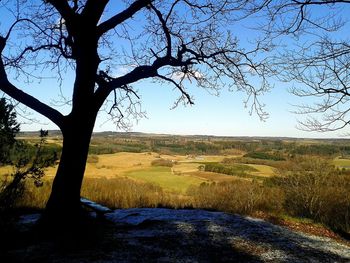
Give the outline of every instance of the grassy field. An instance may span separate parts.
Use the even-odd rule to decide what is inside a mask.
[[[150,152],[144,153],[136,153],[122,152],[113,154],[90,155],[86,167],[85,178],[98,179],[130,179],[139,182],[150,183],[160,187],[166,192],[175,194],[184,195],[191,186],[198,186],[204,182],[211,183],[228,182],[236,180],[245,180],[245,179],[223,174],[201,171],[202,163],[219,162],[228,157],[219,155],[199,156],[177,155],[162,155]],[[266,165],[249,165],[259,171],[251,172],[253,176],[269,177],[273,175],[273,168]],[[164,167],[152,166],[152,161],[160,159],[174,161],[173,167]],[[46,178],[52,179],[55,174],[57,167],[49,167],[45,169]],[[0,167],[0,175],[13,173],[13,168],[9,166]],[[234,155],[230,155],[230,158],[234,158]]]
[[[246,164],[249,166],[259,171],[255,172],[251,172],[252,175],[264,177],[270,177],[275,175],[275,169],[273,167],[266,165],[250,164]]]
[[[341,168],[350,169],[350,159],[345,159],[337,157],[337,158],[334,159],[333,162],[336,167]]]
[[[127,177],[146,182],[152,183],[161,187],[164,191],[169,192],[181,194],[185,194],[187,190],[190,186],[197,186],[208,180],[202,179],[188,175],[177,175],[171,172],[171,168],[167,167],[151,167],[151,168],[134,171],[129,172],[125,174]]]
[[[164,191],[174,193],[185,194],[190,186],[197,186],[204,182],[218,182],[231,181],[237,179],[233,176],[199,171],[200,162],[215,162],[220,161],[226,156],[205,156],[193,157],[178,155],[160,155],[156,153],[118,153],[116,154],[98,155],[94,161],[88,163],[86,173],[86,178],[117,178],[126,177],[135,180],[154,184],[161,187]],[[266,165],[249,165],[259,171],[251,173],[252,175],[266,177],[271,177],[274,173],[274,169]],[[163,167],[151,166],[152,161],[159,159],[171,160],[177,163],[172,167]]]
[[[197,163],[193,163],[181,162],[171,168],[173,174],[180,175],[184,173],[186,173],[195,172],[199,170],[200,165]]]
[[[82,192],[82,196],[113,208],[150,207],[195,208],[211,209],[235,213],[250,214],[261,211],[275,215],[286,214],[291,216],[311,218],[332,228],[350,231],[349,215],[350,207],[349,194],[350,179],[345,171],[339,171],[333,167],[350,169],[350,159],[340,158],[335,156],[350,156],[350,149],[341,148],[342,152],[334,151],[336,145],[331,144],[319,145],[306,141],[296,142],[247,140],[243,141],[218,140],[202,138],[165,137],[135,138],[122,136],[117,138],[102,137],[94,138],[91,146],[95,147],[88,157]],[[47,168],[43,187],[35,187],[32,180],[27,180],[25,195],[19,202],[19,207],[43,208],[50,193],[51,183],[58,166]],[[9,166],[0,167],[0,176],[13,173],[13,168]],[[283,156],[283,162],[272,159],[258,158],[260,156]],[[49,145],[60,145],[60,139],[50,138],[48,141]],[[258,157],[245,157],[246,153],[256,154],[261,153]],[[316,206],[308,200],[318,200]],[[278,177],[283,171],[287,176]],[[136,153],[130,151],[137,147]],[[328,164],[333,159],[333,166]],[[319,176],[310,180],[313,175]],[[208,169],[211,167],[220,169]]]
[[[13,167],[8,165],[4,166],[0,166],[0,174],[1,176],[6,175],[8,175],[12,173],[13,171]]]

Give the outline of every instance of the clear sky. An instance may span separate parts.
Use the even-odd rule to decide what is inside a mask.
[[[290,111],[296,110],[292,105],[301,104],[302,100],[288,93],[287,89],[291,87],[293,83],[279,83],[273,80],[274,88],[268,93],[260,97],[261,101],[266,104],[265,110],[269,113],[269,117],[264,123],[254,114],[250,116],[248,110],[244,108],[245,94],[223,90],[218,97],[211,94],[192,85],[189,90],[194,99],[195,105],[185,107],[181,105],[174,109],[170,109],[179,94],[172,86],[155,84],[148,80],[133,85],[139,90],[142,101],[142,107],[148,117],[133,122],[131,130],[136,132],[157,133],[189,135],[199,134],[207,135],[242,136],[315,137],[323,138],[343,136],[346,131],[327,133],[306,132],[296,129],[298,116]],[[50,104],[57,104],[52,100],[57,100],[60,93],[57,81],[50,79],[28,84],[20,83],[21,88],[40,99]],[[45,118],[33,113],[32,117],[39,119],[39,123],[29,122],[21,117],[21,131],[45,129],[58,129],[55,125]],[[119,131],[112,122],[106,122],[107,114],[101,111],[95,126],[95,131]],[[67,74],[62,86],[62,93],[69,98],[73,79],[71,75]],[[244,42],[245,32],[236,32]],[[66,113],[69,112],[67,106],[57,108]],[[48,87],[58,87],[49,90]],[[0,20],[4,22],[0,13]],[[345,32],[350,33],[350,29]]]
[[[190,90],[194,98],[195,105],[189,106],[179,105],[176,109],[171,109],[175,100],[179,94],[172,86],[155,84],[148,81],[144,81],[134,86],[139,90],[142,101],[142,108],[146,113],[146,117],[136,121],[132,119],[133,125],[130,131],[152,133],[178,134],[185,135],[212,135],[235,136],[313,137],[322,138],[343,136],[344,131],[331,133],[322,133],[301,131],[296,128],[298,116],[291,112],[296,109],[293,105],[302,103],[301,99],[290,94],[287,90],[289,84],[284,84],[276,85],[271,91],[260,98],[262,102],[266,104],[265,110],[269,113],[269,118],[265,121],[261,121],[256,114],[250,115],[248,110],[244,106],[245,94],[237,92],[231,92],[223,90],[219,96],[210,95],[207,91],[194,87]],[[34,113],[29,117],[34,117],[41,121],[38,123],[28,122],[28,120],[22,120],[21,130],[25,131],[29,130],[33,131],[41,129],[58,129],[55,125],[45,118]],[[119,129],[110,121],[105,122],[110,116],[101,110],[95,126],[95,131],[124,131]],[[33,93],[32,85],[26,89],[37,97],[47,100],[46,93],[46,87],[53,84],[39,85]],[[64,106],[57,109],[68,112]],[[52,80],[47,83],[54,83]],[[51,104],[56,104],[51,100]],[[58,90],[55,94],[59,95]],[[68,87],[71,83],[67,84]]]

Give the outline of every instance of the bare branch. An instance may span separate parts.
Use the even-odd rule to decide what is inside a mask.
[[[171,40],[171,36],[169,30],[167,26],[167,22],[164,19],[161,12],[152,4],[150,4],[151,8],[156,14],[160,22],[161,22],[162,28],[166,37],[166,43],[167,41],[166,50],[167,50],[166,54],[169,58],[171,55],[172,45]]]
[[[173,80],[167,77],[163,76],[159,74],[156,76],[166,81],[170,82],[181,92],[182,96],[184,96],[186,99],[188,104],[193,105],[194,103],[192,99],[188,93],[186,92],[182,86]]]
[[[134,2],[126,9],[100,24],[97,28],[98,35],[100,36],[107,32],[108,31],[114,28],[125,21],[130,18],[136,13],[143,8],[147,7],[149,4],[153,2],[153,0],[138,0]]]
[[[58,127],[63,128],[63,120],[64,116],[56,110],[41,102],[39,100],[17,88],[8,81],[2,62],[0,60],[0,89],[7,94],[13,98],[43,115],[55,123]]]
[[[73,14],[72,10],[69,5],[67,0],[47,0],[48,4],[49,3],[56,8],[56,9],[61,15],[65,20],[69,20],[71,19]]]

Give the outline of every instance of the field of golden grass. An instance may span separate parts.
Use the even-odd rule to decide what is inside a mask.
[[[109,204],[114,207],[132,207],[136,205],[131,197],[120,198],[127,193],[121,189],[128,187],[128,195],[132,194],[137,196],[136,192],[140,191],[147,196],[150,201],[148,203],[142,199],[141,204],[155,206],[159,202],[163,204],[171,202],[177,207],[184,201],[190,188],[197,187],[204,183],[218,183],[233,182],[239,180],[252,180],[250,179],[216,173],[201,171],[202,162],[221,162],[226,156],[216,155],[204,156],[164,155],[149,152],[145,153],[139,153],[119,152],[121,153],[98,155],[90,155],[87,162],[85,177],[83,185],[82,195],[91,198],[96,201],[102,201]],[[33,199],[39,207],[43,207],[50,191],[50,185],[58,167],[45,168],[45,187],[41,188],[29,187],[29,189],[27,201]],[[253,174],[257,176],[268,177],[273,175],[273,168],[265,165],[250,165],[258,170]],[[152,161],[161,159],[171,161],[173,167],[156,166],[152,166]],[[10,174],[15,170],[10,166],[0,167],[0,175]],[[105,193],[107,188],[110,189],[110,193]],[[106,200],[111,197],[110,201]],[[26,205],[30,206],[28,202]]]
[[[171,172],[171,167],[150,167],[152,168],[128,172],[126,175],[128,177],[137,180],[151,183],[160,187],[166,192],[174,193],[179,194],[185,194],[187,190],[190,186],[198,186],[202,183],[206,181],[206,180],[195,177],[190,176],[186,176],[186,174],[177,175]]]
[[[350,159],[345,159],[337,157],[337,158],[334,159],[333,162],[334,165],[339,168],[343,168],[350,169]]]
[[[257,170],[259,171],[255,172],[251,172],[252,175],[264,177],[270,177],[276,175],[275,170],[276,169],[272,167],[267,165],[249,164],[247,164],[247,165],[256,169]]]
[[[200,171],[201,162],[221,162],[227,155],[194,156],[172,155],[161,155],[157,153],[137,153],[121,152],[113,154],[90,155],[86,167],[85,178],[97,179],[101,178],[108,179],[120,179],[127,178],[136,181],[146,183],[151,183],[160,187],[165,191],[170,193],[183,194],[187,191],[190,186],[197,186],[204,182],[227,182],[237,180],[236,176],[230,176],[222,174]],[[274,175],[274,168],[266,165],[248,165],[258,170],[257,172],[252,172],[253,176],[269,177]],[[160,167],[152,166],[152,161],[160,159],[169,160],[174,162],[173,167]],[[51,179],[55,174],[57,167],[50,167],[45,169],[46,177]],[[0,167],[0,174],[8,174],[12,172],[11,166]],[[229,155],[230,158],[239,156]]]
[[[11,166],[7,165],[5,166],[0,166],[0,174],[1,176],[6,175],[10,175],[13,171],[14,168]]]
[[[90,178],[109,178],[124,177],[125,173],[136,170],[146,169],[151,167],[151,162],[159,156],[159,154],[151,153],[127,153],[123,152],[121,153],[109,154],[97,155],[89,156],[86,168],[85,177]],[[47,176],[54,176],[57,167],[50,167],[45,170]]]
[[[253,214],[260,211],[276,214],[285,213],[292,216],[303,216],[311,218],[335,229],[340,229],[349,232],[349,213],[350,205],[348,191],[349,181],[344,176],[330,177],[324,167],[339,172],[330,164],[328,159],[320,160],[310,157],[304,160],[306,173],[299,176],[298,169],[295,176],[279,182],[277,177],[275,182],[267,178],[275,174],[275,168],[267,165],[247,164],[258,171],[247,171],[251,177],[242,177],[202,171],[203,164],[211,162],[219,162],[223,159],[229,157],[223,155],[209,156],[161,155],[157,153],[134,153],[120,152],[120,153],[100,155],[89,155],[82,190],[82,196],[113,208],[149,207],[196,208],[212,209],[234,213]],[[56,167],[51,167],[46,170],[43,187],[35,187],[32,180],[26,180],[26,189],[23,196],[17,202],[18,207],[35,208],[44,208],[51,189],[52,178],[56,171]],[[333,159],[333,164],[339,167],[350,167],[350,160],[339,158]],[[12,166],[0,167],[0,176],[14,172]],[[324,175],[314,180],[309,180],[309,167],[313,167],[317,176]],[[315,207],[308,203],[309,199],[303,200],[304,196],[313,198],[309,200],[319,200],[315,212]],[[261,183],[262,181],[269,182],[268,184]],[[302,164],[297,162],[298,167]]]

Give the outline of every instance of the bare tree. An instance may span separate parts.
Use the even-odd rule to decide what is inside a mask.
[[[46,214],[60,220],[62,215],[76,215],[80,208],[80,191],[85,168],[90,140],[97,114],[106,101],[111,101],[110,112],[121,124],[125,114],[136,113],[139,102],[139,95],[132,85],[141,80],[149,78],[171,85],[179,91],[179,97],[175,104],[182,103],[193,104],[193,99],[186,86],[189,79],[201,88],[217,91],[224,88],[246,92],[252,111],[256,111],[262,118],[267,117],[256,97],[267,90],[266,69],[262,56],[255,56],[260,52],[267,51],[267,47],[262,42],[256,42],[256,46],[249,50],[240,47],[238,40],[228,31],[229,27],[242,24],[242,20],[260,10],[252,1],[244,0],[227,1],[173,0],[128,0],[120,1],[98,0],[63,0],[31,1],[1,1],[1,7],[11,11],[13,21],[0,38],[0,89],[11,97],[48,118],[61,129],[63,136],[63,148],[60,162],[46,209]],[[39,78],[47,71],[53,72],[57,79],[63,79],[66,72],[73,71],[75,75],[70,102],[71,110],[67,116],[56,109],[25,92],[11,81],[10,77],[30,81],[34,78]],[[260,79],[261,84],[258,88],[249,83],[248,76]],[[118,76],[117,69],[123,67],[126,73]]]
[[[350,47],[349,36],[339,32],[344,29],[346,22],[345,10],[350,11],[350,1],[342,0],[328,0],[302,1],[293,0],[289,1],[271,1],[266,7],[268,18],[268,22],[265,30],[271,37],[275,38],[285,35],[294,37],[295,43],[288,42],[284,51],[280,51],[274,58],[273,64],[275,73],[280,80],[294,84],[290,91],[295,95],[305,98],[306,103],[298,106],[297,114],[306,114],[307,118],[300,121],[299,129],[323,132],[340,130],[350,125]]]

